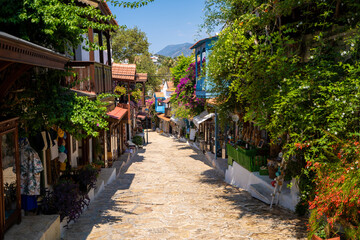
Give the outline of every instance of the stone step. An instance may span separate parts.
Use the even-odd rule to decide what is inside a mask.
[[[103,180],[105,185],[105,186],[112,182],[116,177],[116,168],[102,168],[100,173],[98,177],[98,181],[101,180],[99,181]]]
[[[36,216],[26,216],[22,217],[22,220],[20,224],[16,224],[11,227],[6,233],[4,239],[9,240],[40,240],[38,239],[45,240],[60,240],[60,215],[38,215]]]
[[[105,186],[104,182],[103,180],[99,180],[98,178],[94,191],[94,198],[96,198],[98,194],[104,190]]]
[[[96,184],[94,194],[95,198],[105,187],[107,185],[116,179],[116,168],[102,168],[99,174]]]
[[[259,200],[264,202],[268,204],[270,204],[271,203],[272,195],[273,192],[266,186],[263,184],[251,184],[249,187],[249,191],[251,195],[255,198],[259,199]]]

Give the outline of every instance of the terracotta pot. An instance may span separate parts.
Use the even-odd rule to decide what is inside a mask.
[[[340,236],[335,237],[326,239],[321,238],[314,234],[312,237],[312,240],[340,240]]]

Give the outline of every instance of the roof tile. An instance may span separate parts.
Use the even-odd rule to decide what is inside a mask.
[[[135,81],[136,71],[136,64],[125,64],[113,63],[112,68],[112,77],[114,80],[121,81]]]

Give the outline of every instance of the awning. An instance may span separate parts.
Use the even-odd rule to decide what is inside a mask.
[[[214,113],[210,113],[210,115],[207,111],[203,111],[200,115],[194,117],[193,120],[192,120],[194,124],[195,124],[198,129],[199,127],[199,125],[203,122],[215,116],[215,114]]]
[[[165,114],[162,114],[158,115],[159,118],[169,122],[170,120],[170,118],[166,117]]]
[[[172,117],[169,119],[177,125],[181,127],[183,127],[185,125],[184,121],[174,117]]]
[[[127,109],[122,108],[118,107],[114,107],[116,108],[106,114],[112,118],[119,120],[120,120],[126,115],[127,111]]]
[[[145,120],[146,118],[146,116],[144,115],[137,115],[137,118],[141,120]]]
[[[155,97],[158,98],[162,97],[163,99],[165,97],[163,92],[155,92]]]

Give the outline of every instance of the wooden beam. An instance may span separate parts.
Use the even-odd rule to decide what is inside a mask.
[[[93,43],[94,43],[94,37],[93,32],[94,34],[93,29],[89,28],[88,31],[88,37],[90,42]],[[90,61],[94,61],[94,51],[92,50],[90,51],[89,52],[89,59]]]
[[[4,70],[9,67],[9,66],[13,64],[13,62],[1,61],[0,62],[0,72]]]
[[[18,68],[14,68],[10,73],[6,75],[4,81],[1,83],[0,88],[0,98],[1,98],[5,97],[8,92],[17,79],[18,79],[26,72],[31,68],[34,66],[24,64],[20,64]]]
[[[105,35],[106,36],[107,46],[107,57],[108,55],[107,63],[108,61],[107,65],[111,66],[112,65],[111,58],[112,57],[111,54],[111,48],[110,39],[110,35],[107,31]]]
[[[103,35],[102,31],[99,31],[98,35],[99,45],[101,48],[103,45]],[[100,49],[99,52],[100,59],[100,63],[104,64],[104,51]]]
[[[65,65],[69,60],[69,58],[63,55],[57,53],[51,50],[32,43],[8,34],[0,32],[0,71],[1,71],[8,67],[7,64],[14,63],[20,63],[30,65],[56,69],[63,70]],[[7,63],[6,65],[2,63]]]

